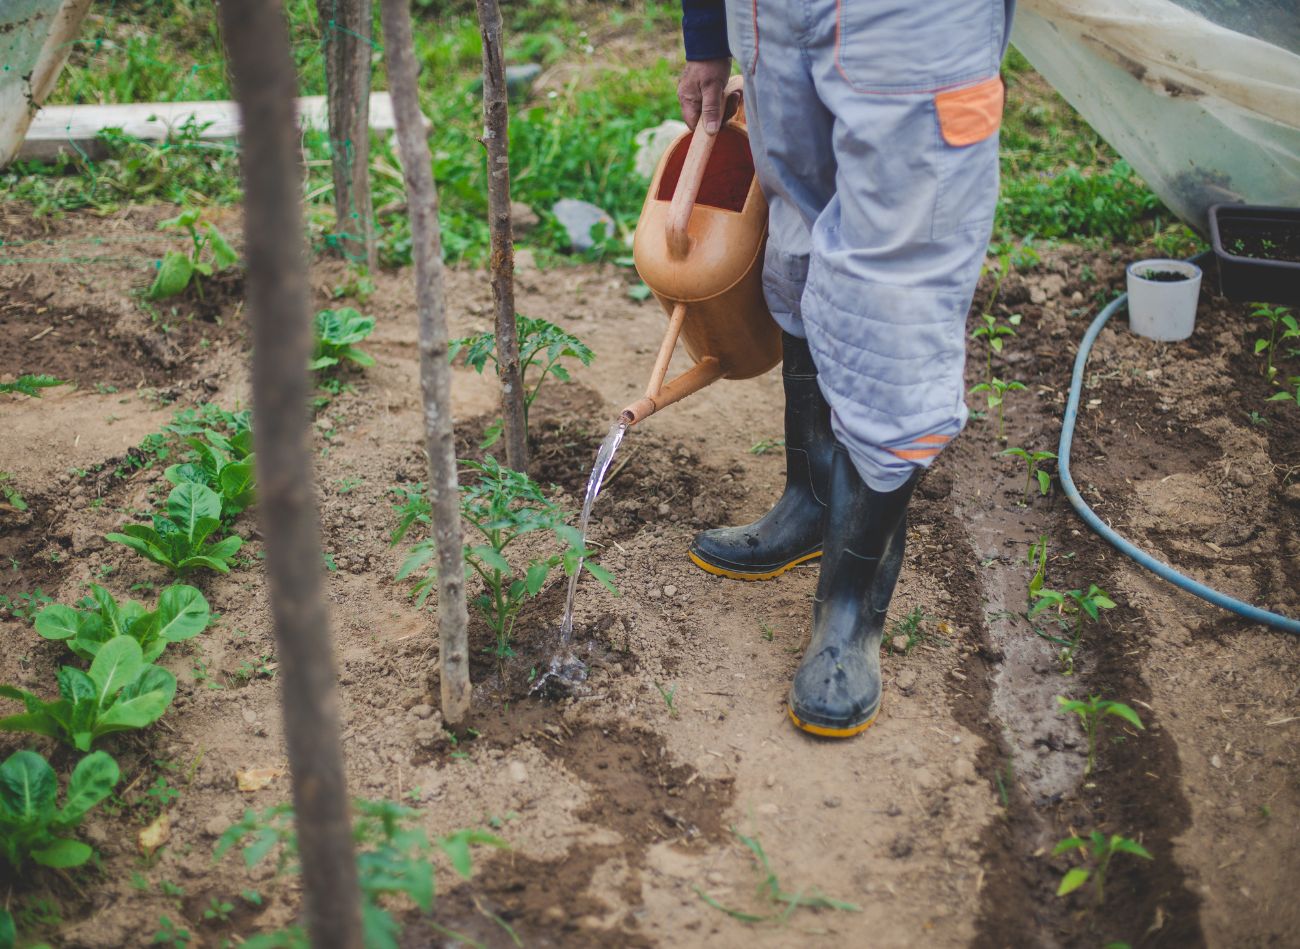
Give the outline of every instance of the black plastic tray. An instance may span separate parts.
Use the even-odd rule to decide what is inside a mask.
[[[1213,248],[1217,258],[1221,292],[1230,300],[1241,302],[1257,302],[1300,306],[1300,262],[1261,259],[1234,254],[1229,250],[1234,240],[1252,237],[1261,233],[1294,235],[1300,241],[1300,208],[1261,206],[1238,204],[1217,204],[1208,209]]]

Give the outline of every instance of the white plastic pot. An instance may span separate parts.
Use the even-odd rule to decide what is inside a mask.
[[[1127,286],[1129,321],[1132,331],[1142,336],[1161,341],[1176,341],[1188,338],[1193,332],[1202,274],[1201,268],[1184,261],[1169,259],[1148,259],[1131,263],[1127,269]],[[1181,274],[1188,279],[1173,281],[1150,280],[1145,276],[1148,272]]]

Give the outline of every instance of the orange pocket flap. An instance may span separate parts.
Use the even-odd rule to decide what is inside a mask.
[[[996,76],[971,86],[945,91],[935,95],[935,104],[943,138],[949,145],[958,147],[975,144],[991,136],[1000,126],[1004,102],[1004,86],[1000,77]]]

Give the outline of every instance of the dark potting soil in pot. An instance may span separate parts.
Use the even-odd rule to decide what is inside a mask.
[[[1141,275],[1144,279],[1154,282],[1182,282],[1192,278],[1188,275],[1180,272],[1149,269],[1142,271]]]
[[[1250,233],[1236,234],[1228,221],[1223,223],[1222,228],[1223,249],[1232,255],[1257,259],[1300,263],[1300,230],[1281,228],[1252,228]]]

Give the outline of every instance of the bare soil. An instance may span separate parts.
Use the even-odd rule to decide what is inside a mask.
[[[816,566],[756,585],[703,575],[684,556],[695,530],[756,517],[777,497],[784,476],[781,452],[750,449],[781,434],[780,376],[715,385],[630,432],[593,516],[593,539],[622,591],[616,599],[588,579],[579,586],[576,639],[592,670],[586,691],[557,700],[529,696],[530,680],[554,649],[564,594],[558,578],[524,611],[509,662],[478,654],[475,727],[452,743],[435,710],[436,604],[421,612],[394,575],[404,552],[390,547],[392,488],[424,477],[411,272],[381,273],[365,310],[380,324],[366,347],[379,360],[317,414],[312,438],[351,786],[356,795],[418,802],[430,833],[490,823],[512,849],[481,854],[468,884],[441,867],[435,921],[493,946],[511,944],[496,915],[528,946],[1098,946],[1282,946],[1300,926],[1291,884],[1300,870],[1296,639],[1240,620],[1167,586],[1093,537],[1058,492],[1023,498],[1024,468],[997,453],[1007,444],[1054,451],[1074,351],[1097,301],[1109,298],[1132,254],[1063,247],[1004,283],[999,312],[1025,316],[996,369],[1029,389],[1008,395],[1006,444],[991,420],[976,420],[921,483],[892,621],[919,609],[921,638],[909,652],[886,651],[884,711],[875,727],[849,743],[820,742],[791,728],[783,701],[807,633]],[[161,570],[102,538],[164,491],[160,467],[136,447],[180,408],[207,400],[231,409],[248,405],[246,324],[237,279],[156,315],[138,297],[165,246],[151,238],[166,209],[65,217],[34,230],[25,208],[0,209],[0,229],[52,245],[0,270],[0,379],[26,371],[55,372],[78,383],[37,400],[0,396],[0,461],[31,510],[0,509],[0,594],[41,590],[67,603],[92,579],[139,598],[168,582]],[[102,869],[5,881],[7,898],[37,935],[63,946],[147,945],[165,914],[205,945],[290,923],[299,903],[295,882],[211,856],[216,837],[244,811],[288,798],[273,645],[254,510],[236,523],[248,543],[229,577],[196,577],[220,618],[206,634],[163,659],[182,682],[175,705],[155,729],[105,742],[125,774],[112,806],[95,811],[82,832],[102,854]],[[1113,324],[1094,348],[1074,452],[1074,477],[1100,514],[1133,540],[1197,578],[1291,616],[1300,614],[1300,409],[1267,399],[1247,309],[1213,298],[1208,274],[1195,336],[1181,344],[1156,344]],[[617,411],[641,392],[665,319],[655,304],[630,300],[631,272],[597,265],[539,271],[526,265],[519,275],[519,309],[575,331],[599,356],[568,385],[550,382],[534,408],[534,472],[575,515],[595,449]],[[1050,587],[1103,586],[1119,604],[1087,628],[1070,676],[1025,620],[1028,543],[1048,534]],[[1087,897],[1053,895],[1070,858],[1050,856],[1055,840],[1096,828],[1141,840],[1155,860],[1116,859],[1100,910]],[[1096,774],[1083,778],[1084,736],[1055,710],[1055,695],[1103,694],[1132,704],[1147,727],[1105,730]],[[0,681],[49,692],[65,649],[4,614]],[[760,916],[781,913],[756,895],[763,875],[736,834],[759,839],[785,892],[817,892],[858,905],[860,912],[797,910],[783,920],[750,924],[705,902]],[[462,450],[471,456],[495,412],[493,381],[457,369],[453,405]],[[448,273],[449,318],[458,335],[487,328],[492,314],[484,275],[466,269]],[[178,788],[167,846],[146,859],[136,837],[152,814],[145,792],[160,774]],[[347,273],[334,261],[313,264],[315,305],[327,306]],[[264,790],[238,792],[235,773],[255,766],[282,771]],[[0,756],[32,743],[66,771],[72,758],[49,744],[3,735]],[[407,945],[445,943],[407,906]],[[64,240],[113,239],[69,260]],[[203,918],[212,898],[236,904],[229,920]],[[257,908],[236,897],[251,886],[265,898]],[[44,899],[58,912],[41,922],[31,909]],[[491,643],[487,625],[473,623],[475,646]],[[985,367],[973,353],[967,381],[978,382]]]

